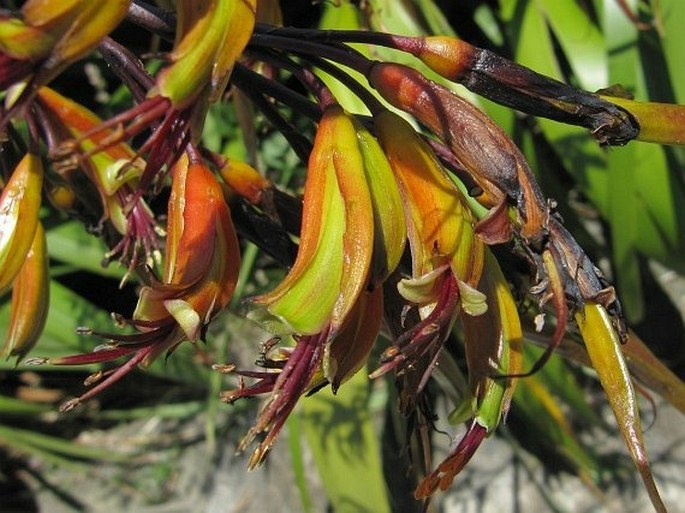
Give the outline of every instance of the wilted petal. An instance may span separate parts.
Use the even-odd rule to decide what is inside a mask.
[[[379,332],[382,318],[383,303],[382,288],[377,288],[369,292],[362,292],[355,306],[337,334],[328,342],[323,363],[323,375],[330,384],[335,393],[341,384],[349,379],[364,366]]]
[[[465,466],[470,460],[484,439],[487,433],[486,429],[475,421],[470,424],[467,432],[461,440],[453,452],[440,464],[437,469],[422,481],[414,492],[414,496],[418,499],[428,497],[438,489],[445,490],[449,487],[456,476]]]
[[[543,240],[549,214],[547,204],[524,157],[514,143],[498,125],[483,112],[442,86],[429,80],[416,70],[398,64],[382,63],[373,66],[369,78],[371,84],[393,105],[410,113],[441,138],[484,192],[476,198],[484,205],[490,208],[509,202],[517,206],[517,224],[524,239],[531,241]]]

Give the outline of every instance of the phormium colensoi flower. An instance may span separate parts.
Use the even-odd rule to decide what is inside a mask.
[[[0,196],[0,296],[12,285],[11,315],[9,330],[0,355],[7,358],[17,356],[17,364],[36,344],[45,324],[49,302],[48,265],[45,236],[39,216],[44,169],[41,157],[29,151],[18,163],[4,187]]]
[[[23,4],[20,17],[10,14],[0,13],[0,92],[14,86],[11,96],[12,100],[7,106],[16,111],[27,103],[40,87],[47,84],[73,62],[87,55],[99,44],[103,37],[110,33],[126,16],[131,0],[29,0]]]
[[[363,364],[379,329],[382,297],[378,288],[364,291],[369,285],[374,246],[374,215],[372,199],[365,173],[365,162],[358,145],[357,133],[352,118],[340,106],[333,104],[325,109],[318,127],[308,165],[299,249],[295,263],[281,283],[271,293],[251,299],[256,308],[253,316],[282,334],[293,333],[296,340],[295,348],[276,348],[263,356],[275,369],[269,372],[238,371],[242,376],[258,378],[258,383],[222,394],[223,399],[230,402],[239,398],[269,392],[270,396],[263,408],[256,424],[241,443],[242,448],[248,446],[260,432],[268,432],[251,459],[251,466],[259,464],[264,458],[289,414],[305,391],[329,382],[336,388]]]
[[[44,133],[49,152],[57,151],[61,143],[76,138],[80,138],[80,146],[86,157],[59,160],[54,167],[61,181],[54,185],[74,191],[74,201],[68,206],[71,214],[86,216],[89,210],[95,210],[96,219],[93,231],[102,232],[111,227],[117,235],[106,233],[106,237],[116,237],[111,250],[106,256],[107,261],[117,254],[129,265],[127,275],[135,269],[141,254],[149,267],[160,261],[158,237],[160,231],[156,225],[154,216],[143,198],[136,200],[135,196],[145,163],[126,143],[120,142],[94,154],[87,154],[106,138],[111,136],[111,130],[95,133],[86,138],[81,136],[103,122],[91,111],[46,87],[37,92],[35,109],[39,114],[38,121]],[[89,193],[94,187],[97,197],[93,198]],[[89,182],[84,185],[83,174]]]
[[[151,128],[153,132],[137,152],[148,156],[140,181],[137,198],[148,192],[151,185],[157,183],[179,157],[189,142],[198,143],[209,105],[221,98],[225,91],[234,65],[246,45],[254,27],[256,0],[180,0],[176,6],[176,35],[173,47],[168,56],[168,64],[158,73],[141,103],[82,134],[80,138],[62,145],[62,154],[69,155],[76,151],[81,140],[103,132],[109,132],[108,136],[99,139],[98,145],[81,153],[86,156],[102,151],[109,146],[131,138]],[[129,67],[137,66],[136,62],[130,61]]]
[[[167,240],[163,275],[161,279],[149,276],[150,284],[142,288],[132,319],[122,321],[138,330],[135,334],[107,334],[84,330],[84,334],[93,334],[108,341],[90,353],[45,360],[37,359],[36,363],[46,362],[57,365],[71,365],[111,361],[125,356],[129,359],[115,370],[94,375],[89,384],[97,383],[87,393],[63,404],[62,410],[70,409],[114,383],[139,365],[147,366],[162,353],[168,353],[185,340],[195,343],[203,339],[206,326],[229,302],[236,284],[240,260],[239,247],[230,214],[219,182],[195,150],[189,151],[176,164],[172,171],[172,188],[169,202],[167,226]]]

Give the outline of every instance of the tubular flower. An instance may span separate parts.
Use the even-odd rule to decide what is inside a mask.
[[[125,17],[131,0],[66,0],[57,2],[45,0],[30,0],[25,2],[21,10],[21,18],[0,13],[0,90],[4,90],[30,77],[29,87],[20,98],[20,103],[29,100],[40,86],[47,84],[70,64],[86,55],[96,47],[102,39],[114,29]]]
[[[16,355],[18,363],[33,349],[44,329],[47,318],[49,302],[49,278],[47,245],[42,224],[38,221],[31,246],[19,271],[13,282],[11,305],[11,315],[8,334],[0,354],[8,358]]]
[[[221,166],[220,175],[228,187],[230,193],[246,198],[251,203],[257,205],[261,203],[263,194],[265,190],[271,187],[271,183],[258,172],[255,168],[244,162],[232,159],[229,159]]]
[[[180,156],[189,141],[198,142],[209,104],[218,100],[224,93],[236,61],[244,49],[254,28],[256,7],[256,0],[182,0],[177,3],[177,22],[174,46],[169,56],[170,63],[160,71],[142,103],[83,134],[82,138],[117,127],[121,129],[117,133],[101,140],[98,146],[87,151],[86,155],[100,151],[127,138],[131,138],[152,126],[155,130],[140,149],[138,153],[148,153],[149,157],[140,181],[138,195],[142,195],[164,170],[170,167]],[[63,152],[69,155],[75,148],[73,143],[64,145]]]
[[[622,345],[627,335],[616,294],[561,222],[555,202],[545,197],[524,154],[502,128],[484,112],[409,66],[372,60],[362,48],[383,46],[415,57],[434,72],[492,100],[530,114],[588,128],[600,144],[624,144],[634,138],[673,143],[685,141],[684,106],[636,103],[618,86],[593,94],[551,79],[456,38],[399,36],[366,30],[327,30],[287,27],[277,0],[174,0],[174,13],[141,1],[23,0],[18,14],[0,8],[0,296],[12,289],[9,323],[0,354],[21,361],[34,346],[46,322],[50,284],[46,237],[38,214],[47,211],[51,227],[73,217],[107,244],[106,260],[118,257],[140,282],[132,312],[113,316],[117,333],[79,327],[80,334],[98,337],[93,351],[59,358],[34,358],[25,363],[102,364],[103,370],[86,378],[84,394],[61,405],[63,412],[93,397],[135,369],[173,352],[182,343],[203,341],[213,319],[229,305],[237,285],[241,254],[237,234],[250,243],[248,264],[262,251],[289,270],[278,284],[249,301],[250,316],[274,335],[260,349],[256,370],[216,364],[216,371],[235,374],[237,385],[220,395],[224,402],[262,395],[258,417],[240,443],[240,449],[254,448],[249,467],[262,463],[301,398],[329,385],[334,393],[365,366],[382,325],[390,340],[371,379],[392,372],[414,459],[422,452],[425,465],[413,497],[423,500],[451,483],[516,404],[516,427],[524,424],[570,466],[589,479],[599,478],[599,461],[576,440],[556,398],[591,422],[600,420],[580,399],[582,392],[557,360],[528,382],[519,379],[540,370],[555,350],[595,370],[657,512],[665,511],[649,467],[632,378],[640,378],[685,412],[683,384],[635,341]],[[103,103],[108,91],[130,93],[135,104],[104,119],[47,87],[50,80],[63,84],[74,75],[85,74]],[[462,435],[440,464],[431,463],[432,392],[456,401],[447,422],[462,426]],[[160,37],[168,51],[152,75],[120,36],[135,26]],[[272,181],[247,164],[214,152],[218,146],[246,154],[251,162],[275,162],[271,136],[260,142],[263,121],[271,126],[287,159],[284,171]],[[678,246],[676,206],[656,210],[662,232],[656,253]],[[529,335],[532,342],[550,338],[545,351],[524,351],[520,310],[539,332],[546,314],[553,314],[544,336]],[[290,175],[293,154],[307,165],[303,197],[278,189]],[[94,49],[109,68],[101,78],[95,69],[64,68]],[[651,181],[646,205],[668,189],[668,181]],[[619,255],[635,250],[630,230],[617,238]],[[367,109],[371,116],[353,115],[343,109],[343,103]],[[409,122],[386,108],[385,103],[408,114]],[[639,151],[651,163],[668,159]],[[591,185],[605,187],[592,168]],[[127,27],[107,37],[124,17]],[[43,190],[51,203],[40,208]],[[228,126],[215,122],[229,113]],[[103,110],[119,108],[113,99]],[[422,123],[426,136],[411,125]]]
[[[365,172],[373,205],[374,223],[374,249],[372,267],[372,278],[377,283],[382,283],[397,267],[404,252],[407,238],[407,226],[404,219],[404,210],[401,191],[389,161],[377,139],[360,122],[355,122],[359,147],[363,159]]]
[[[138,365],[147,366],[163,352],[169,353],[185,339],[195,343],[203,338],[205,328],[214,316],[228,304],[236,285],[240,257],[239,248],[228,207],[224,199],[221,187],[208,167],[194,155],[190,157],[184,156],[178,161],[173,170],[167,229],[168,236],[163,279],[159,282],[153,279],[151,284],[142,288],[132,320],[126,321],[140,332],[132,335],[115,335],[89,332],[109,341],[92,353],[48,360],[51,364],[68,365],[109,361],[125,355],[132,355],[129,360],[82,396],[64,404],[62,409],[68,409],[93,396],[125,375]],[[99,374],[88,382],[93,383],[103,376]]]
[[[365,176],[363,158],[358,146],[355,128],[350,117],[336,104],[326,110],[319,125],[309,161],[307,179],[305,184],[303,216],[299,250],[295,263],[286,277],[275,289],[266,295],[251,299],[253,304],[264,306],[269,314],[282,321],[288,331],[304,335],[321,333],[329,324],[334,333],[342,323],[368,280],[373,248],[373,209],[368,185]]]
[[[0,295],[12,285],[11,314],[8,333],[0,353],[6,357],[18,356],[18,363],[35,345],[44,328],[47,316],[49,296],[48,256],[44,232],[39,217],[44,170],[41,158],[33,153],[27,153],[15,168],[0,196]]]
[[[398,338],[382,357],[383,364],[372,376],[377,376],[394,369],[398,376],[414,372],[419,376],[419,380],[405,380],[404,408],[407,413],[425,386],[439,356],[442,346],[458,315],[463,325],[471,394],[459,409],[459,415],[470,421],[468,431],[452,453],[420,484],[415,493],[417,498],[427,497],[438,487],[445,489],[476,451],[483,439],[494,431],[503,415],[508,411],[515,383],[514,375],[520,373],[522,333],[516,306],[506,281],[496,261],[475,231],[477,220],[462,194],[450,178],[428,145],[407,122],[390,112],[383,110],[374,115],[374,125],[381,145],[385,151],[401,191],[412,258],[412,278],[401,280],[398,286],[400,294],[408,301],[418,305],[421,320]]]
[[[271,293],[251,299],[257,307],[254,317],[266,320],[276,331],[295,334],[296,344],[295,349],[271,351],[264,359],[279,372],[238,371],[241,376],[260,378],[256,384],[225,393],[223,399],[230,402],[242,397],[270,392],[270,396],[262,410],[258,421],[245,438],[240,447],[248,446],[259,432],[268,432],[267,437],[254,452],[251,467],[261,462],[300,396],[314,388],[330,382],[335,390],[364,364],[380,326],[382,298],[380,288],[365,289],[369,283],[374,247],[374,220],[372,196],[367,181],[364,157],[359,147],[356,128],[350,116],[335,103],[325,109],[318,128],[308,164],[299,250],[294,264],[282,282]]]
[[[490,208],[509,202],[516,204],[516,222],[524,239],[537,244],[543,239],[548,222],[549,210],[542,194],[534,181],[533,174],[523,156],[510,138],[486,114],[440,85],[430,81],[418,72],[405,66],[388,63],[378,63],[372,67],[369,77],[370,82],[391,104],[412,114],[445,142],[455,157],[470,174],[480,190],[472,192],[483,205]],[[509,233],[489,234],[488,242],[503,242],[507,240]],[[500,215],[507,216],[509,212],[496,210]]]
[[[485,244],[476,236],[474,229],[476,220],[460,191],[451,180],[428,145],[405,120],[388,111],[382,111],[374,116],[374,126],[400,186],[404,203],[405,218],[412,257],[412,278],[403,280],[397,286],[405,299],[419,306],[422,320],[416,327],[400,337],[384,356],[387,362],[377,373],[382,373],[398,366],[402,369],[411,368],[423,355],[430,355],[429,360],[436,358],[444,340],[449,333],[459,310],[474,317],[487,311],[486,297],[476,289],[482,274]],[[419,389],[425,385],[430,373],[430,365],[419,385]]]
[[[419,485],[415,492],[417,498],[429,497],[437,488],[445,490],[459,472],[463,469],[485,438],[493,433],[500,421],[508,412],[516,383],[515,375],[520,373],[523,360],[522,346],[523,340],[521,325],[513,297],[497,262],[490,252],[486,249],[484,273],[478,288],[488,299],[488,310],[479,316],[464,315],[461,319],[464,328],[465,350],[469,375],[470,394],[450,417],[451,422],[468,421],[467,431],[455,448]]]
[[[588,355],[605,391],[620,430],[626,442],[631,457],[641,476],[646,489],[656,510],[665,513],[666,507],[661,498],[650,467],[648,455],[643,436],[637,399],[633,383],[621,345],[621,341],[613,325],[611,317],[602,305],[588,301],[581,310],[575,314],[576,321],[580,330]]]
[[[550,204],[545,199],[526,160],[510,138],[483,112],[445,88],[429,80],[418,72],[405,66],[387,63],[374,64],[369,75],[369,81],[390,104],[410,113],[445,142],[455,160],[464,168],[478,186],[471,192],[481,204],[490,209],[490,213],[475,226],[478,237],[489,244],[507,242],[513,233],[522,244],[525,255],[533,264],[538,277],[538,285],[531,290],[539,299],[541,309],[550,298],[557,316],[557,325],[548,351],[534,367],[533,371],[539,368],[559,344],[565,332],[569,313],[568,297],[573,307],[582,307],[585,301],[599,302],[611,313],[615,327],[622,338],[626,334],[619,305],[612,287],[608,287],[602,275],[553,213]]]
[[[22,267],[33,243],[36,230],[39,223],[39,212],[41,201],[41,194],[44,172],[42,161],[38,155],[31,153],[27,153],[15,168],[0,197],[0,294],[4,293],[12,283]]]
[[[121,254],[121,260],[129,260],[129,272],[134,268],[138,260],[138,254],[142,251],[148,266],[159,260],[157,230],[153,214],[144,201],[132,201],[145,164],[127,144],[120,143],[85,158],[60,161],[58,172],[71,189],[82,188],[79,178],[73,173],[76,168],[82,170],[99,195],[98,209],[103,213],[97,224],[97,229],[101,230],[105,221],[109,221],[121,239],[107,255],[108,259],[117,254]],[[43,115],[43,126],[50,151],[56,150],[60,142],[73,138],[77,138],[100,124],[101,120],[89,110],[48,88],[41,88],[37,94],[37,104]],[[112,134],[109,130],[80,140],[80,147],[87,153]],[[85,190],[78,198],[86,202],[89,196]]]
[[[240,443],[239,450],[245,450],[260,433],[267,433],[250,458],[249,467],[254,468],[263,462],[283,426],[302,395],[313,392],[330,383],[334,391],[364,366],[380,328],[383,307],[382,289],[377,288],[372,291],[363,291],[336,334],[332,335],[329,328],[318,334],[305,336],[296,336],[295,348],[272,347],[268,346],[258,362],[269,370],[263,371],[236,371],[241,377],[241,385],[239,389],[221,393],[222,400],[231,403],[241,398],[267,393],[269,397],[261,409],[257,421]],[[243,377],[258,379],[256,383],[246,387],[243,383]]]

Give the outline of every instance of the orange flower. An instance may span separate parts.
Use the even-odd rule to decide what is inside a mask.
[[[283,281],[269,294],[252,299],[256,309],[252,316],[268,323],[275,332],[295,334],[295,348],[278,348],[264,355],[264,362],[272,371],[238,371],[238,375],[259,379],[254,385],[223,393],[223,400],[231,402],[239,398],[265,393],[270,394],[256,424],[248,433],[240,447],[247,447],[261,431],[268,433],[255,451],[250,464],[254,466],[262,461],[288,416],[303,393],[329,383],[336,389],[364,365],[379,329],[382,310],[381,288],[372,287],[368,290],[374,250],[374,205],[366,171],[364,155],[353,119],[336,104],[325,109],[319,125],[308,165],[299,248],[296,261]]]
[[[374,375],[379,375],[391,369],[413,368],[422,356],[430,353],[429,361],[436,357],[460,310],[473,316],[482,314],[487,308],[485,296],[475,288],[480,280],[483,266],[484,244],[475,234],[474,228],[476,220],[462,194],[446,173],[428,145],[405,120],[388,111],[382,111],[374,116],[374,123],[380,142],[388,157],[402,192],[407,229],[412,257],[412,278],[402,280],[397,287],[405,299],[419,306],[423,321],[399,338],[384,356],[385,363]],[[419,385],[419,391],[425,384],[430,373],[430,365]]]
[[[196,342],[202,339],[206,327],[214,316],[228,304],[236,284],[240,259],[239,248],[229,211],[221,187],[210,170],[194,152],[181,158],[174,168],[172,175],[173,185],[169,202],[168,235],[164,275],[161,281],[154,280],[140,292],[138,304],[132,320],[126,321],[140,332],[132,335],[122,335],[87,332],[109,340],[105,345],[90,353],[48,360],[52,364],[67,365],[104,362],[130,354],[130,359],[83,395],[64,404],[62,410],[69,409],[114,383],[138,365],[147,366],[163,352],[169,353],[184,340]],[[95,382],[101,375],[90,381]]]
[[[148,153],[147,162],[140,179],[137,198],[145,194],[165,170],[171,168],[190,142],[194,144],[199,141],[209,105],[221,98],[225,91],[234,65],[242,53],[253,31],[255,20],[256,0],[180,0],[177,4],[176,40],[169,56],[169,64],[161,70],[141,103],[82,134],[79,138],[63,145],[62,153],[69,156],[76,151],[81,140],[117,128],[118,131],[100,140],[97,146],[85,151],[86,156],[102,151],[110,146],[131,138],[154,126],[153,132],[139,150],[140,154]],[[121,66],[137,67],[138,63],[132,59]]]

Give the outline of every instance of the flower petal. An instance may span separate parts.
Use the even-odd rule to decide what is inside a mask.
[[[49,283],[47,246],[44,231],[40,221],[36,229],[31,247],[21,268],[13,283],[11,306],[11,316],[8,335],[1,353],[4,357],[18,356],[17,362],[21,361],[37,342],[46,323],[49,303]]]
[[[28,152],[16,167],[0,196],[0,294],[7,290],[22,266],[33,242],[38,220],[42,189],[43,177],[43,166],[40,156]]]

